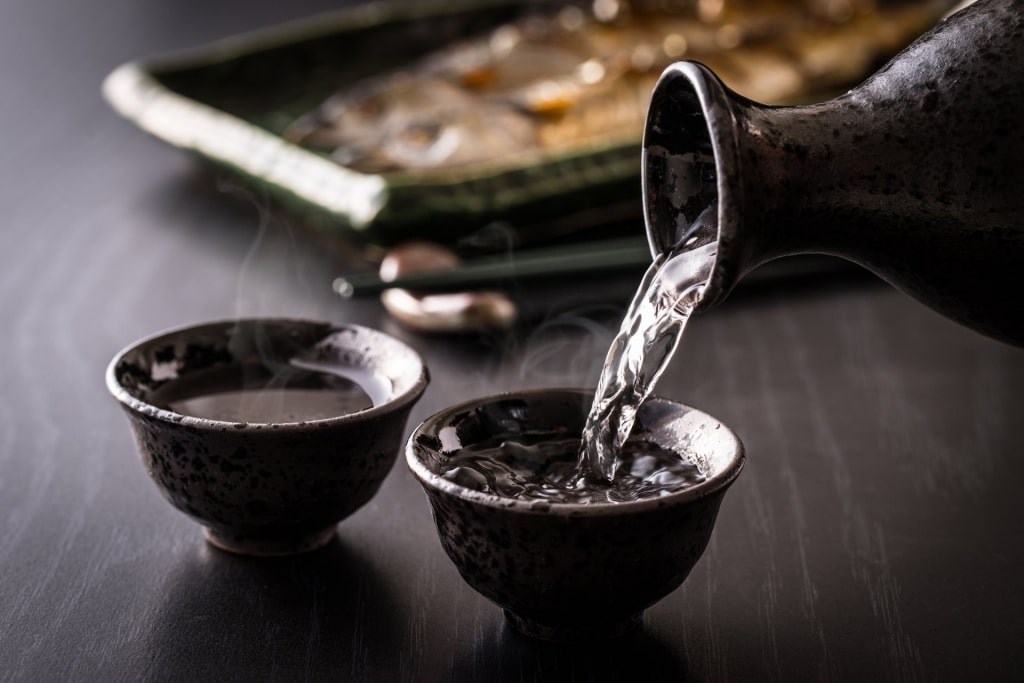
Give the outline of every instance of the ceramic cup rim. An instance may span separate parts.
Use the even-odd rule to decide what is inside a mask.
[[[105,377],[108,390],[120,404],[129,410],[165,422],[198,428],[222,431],[227,428],[240,429],[257,429],[272,428],[275,433],[298,431],[364,422],[395,411],[417,400],[429,384],[429,374],[422,356],[408,344],[384,332],[360,324],[285,317],[256,317],[231,318],[201,322],[168,328],[133,341],[117,352],[107,366]],[[178,335],[242,324],[294,326],[323,326],[329,335],[346,330],[354,330],[394,345],[411,358],[418,373],[417,379],[405,390],[392,396],[387,400],[364,410],[316,420],[280,422],[228,421],[186,415],[148,402],[135,396],[125,388],[117,378],[117,366],[130,353],[145,345]]]
[[[666,495],[627,502],[590,502],[586,503],[535,501],[528,502],[470,489],[446,479],[433,471],[418,457],[416,439],[425,432],[425,427],[477,406],[509,399],[526,398],[543,394],[570,394],[593,397],[594,390],[568,387],[556,387],[502,392],[464,401],[433,414],[418,425],[407,440],[405,452],[408,467],[424,487],[443,496],[454,498],[484,507],[524,514],[537,514],[575,517],[626,516],[691,503],[723,491],[736,479],[743,467],[745,460],[745,451],[742,442],[731,428],[709,414],[682,403],[656,396],[648,400],[671,405],[700,415],[705,419],[718,423],[731,444],[731,454],[725,466],[700,483]]]

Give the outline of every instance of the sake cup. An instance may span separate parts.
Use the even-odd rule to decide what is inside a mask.
[[[126,414],[147,472],[169,503],[202,525],[208,542],[228,551],[249,555],[284,555],[309,551],[330,541],[338,523],[372,499],[391,469],[402,446],[408,414],[428,384],[428,373],[420,356],[409,346],[381,332],[356,325],[285,319],[245,319],[202,324],[164,332],[131,345],[114,356],[106,372],[107,386]],[[269,367],[291,369],[293,378],[309,368],[340,368],[358,382],[373,403],[348,412],[342,408],[306,419],[296,416],[290,392],[279,393],[280,406],[255,403],[257,414],[247,420],[244,405],[231,417],[190,414],[168,399],[181,387],[202,387],[209,379],[229,377],[259,374]]]
[[[530,636],[553,641],[578,641],[619,636],[639,625],[643,610],[679,587],[707,547],[723,496],[742,468],[744,455],[742,443],[731,430],[711,416],[681,404],[652,398],[640,408],[635,430],[667,450],[680,449],[681,457],[689,458],[703,474],[702,482],[660,496],[621,503],[560,503],[499,496],[489,492],[467,488],[443,476],[447,461],[464,449],[530,432],[581,433],[593,391],[553,389],[520,392],[477,399],[446,409],[427,419],[414,431],[405,448],[408,465],[425,490],[443,548],[463,578],[474,589],[502,608],[511,626]]]

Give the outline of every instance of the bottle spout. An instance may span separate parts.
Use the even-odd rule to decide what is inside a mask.
[[[696,308],[702,310],[721,302],[742,275],[742,261],[732,252],[741,247],[736,238],[736,197],[738,176],[735,172],[736,145],[731,122],[733,118],[729,98],[722,83],[705,67],[695,62],[681,62],[666,68],[653,91],[644,133],[641,172],[646,233],[653,257],[666,256],[713,245],[714,259],[708,280]]]

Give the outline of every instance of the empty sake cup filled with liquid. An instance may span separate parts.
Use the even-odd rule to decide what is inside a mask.
[[[639,625],[643,610],[679,587],[701,556],[709,540],[724,493],[739,474],[744,460],[743,446],[731,430],[711,416],[681,404],[656,397],[640,405],[632,434],[621,449],[615,477],[610,481],[591,475],[579,458],[581,434],[595,392],[568,388],[511,393],[465,402],[430,417],[414,431],[405,449],[408,465],[427,493],[442,546],[468,584],[503,609],[510,624],[527,635],[554,641],[582,641],[619,636]]]
[[[115,357],[107,369],[107,386],[126,412],[147,472],[170,503],[203,525],[208,541],[226,550],[249,555],[280,555],[308,551],[332,539],[337,523],[364,505],[377,491],[401,450],[408,414],[427,386],[428,374],[420,356],[407,345],[379,331],[355,325],[284,319],[244,319],[196,325],[159,334],[129,346]]]

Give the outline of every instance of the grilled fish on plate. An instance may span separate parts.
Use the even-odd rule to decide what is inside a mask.
[[[789,0],[715,0],[667,4],[620,0],[595,0],[590,6],[566,5],[556,12],[527,16],[429,54],[418,61],[345,88],[285,130],[286,139],[330,154],[337,163],[362,172],[379,173],[465,167],[484,164],[513,164],[593,146],[637,142],[641,134],[650,92],[659,73],[674,60],[693,59],[705,63],[736,91],[756,101],[778,104],[800,100],[853,83],[928,27],[950,3],[927,2],[878,4],[861,0]]]

